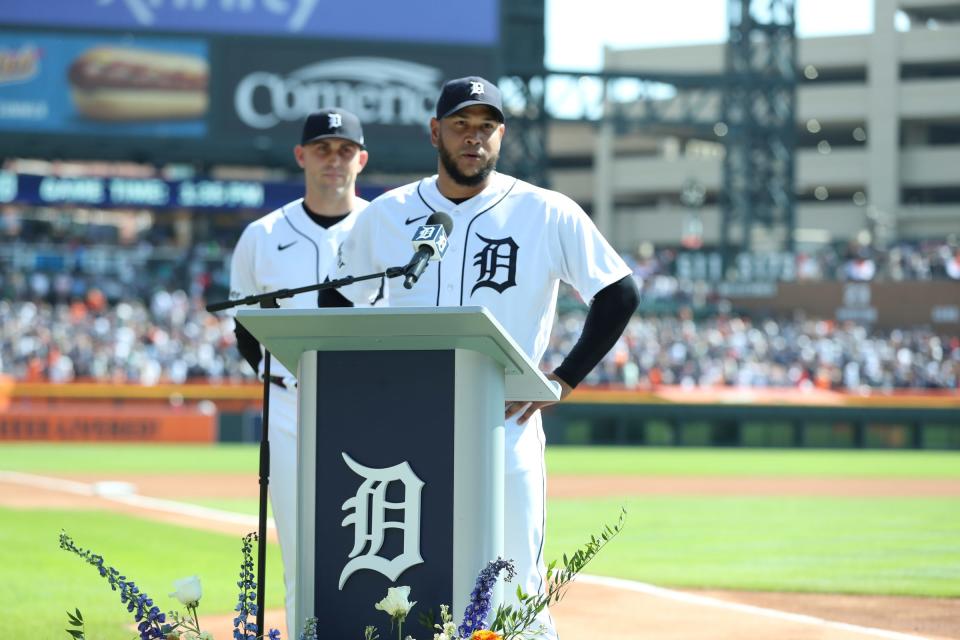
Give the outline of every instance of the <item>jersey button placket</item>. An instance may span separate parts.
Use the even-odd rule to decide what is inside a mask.
[[[467,218],[458,206],[450,210],[450,215],[454,220],[453,233],[450,238],[450,242],[442,263],[443,264],[440,297],[441,306],[455,306],[459,304],[459,293],[458,286],[462,257],[462,249],[463,237],[461,233],[462,226],[468,223]]]
[[[449,306],[458,304],[459,300],[457,293],[456,287],[462,256],[459,239],[453,236],[442,261],[442,273],[440,297],[441,306]]]

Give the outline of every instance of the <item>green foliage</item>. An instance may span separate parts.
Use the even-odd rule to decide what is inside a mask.
[[[75,613],[66,612],[68,617],[68,626],[77,627],[76,629],[64,629],[74,640],[85,640],[84,627],[83,618],[79,608],[75,608]]]
[[[519,605],[515,607],[507,604],[499,606],[490,629],[501,633],[504,640],[524,639],[537,637],[543,630],[536,623],[537,616],[546,608],[561,601],[570,583],[599,553],[607,544],[623,530],[626,513],[626,509],[621,509],[618,523],[613,526],[606,525],[598,538],[595,534],[571,556],[563,555],[561,568],[557,568],[557,562],[552,560],[547,569],[546,581],[547,589],[537,594],[526,594],[518,585],[516,594]]]

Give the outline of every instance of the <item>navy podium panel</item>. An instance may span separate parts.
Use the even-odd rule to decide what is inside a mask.
[[[317,351],[317,382],[315,556],[315,613],[327,638],[362,638],[365,626],[376,625],[382,638],[391,637],[389,616],[373,608],[391,586],[411,586],[410,599],[417,602],[406,622],[414,636],[419,615],[431,609],[438,615],[439,605],[453,603],[453,543],[455,351]]]

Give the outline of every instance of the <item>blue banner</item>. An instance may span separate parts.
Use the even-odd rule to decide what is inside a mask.
[[[0,23],[31,26],[209,33],[226,33],[271,36],[289,36],[494,46],[499,40],[499,0],[478,0],[462,3],[439,3],[434,0],[352,0],[348,2],[322,2],[318,0],[44,0],[37,2],[12,0],[0,3]]]
[[[121,36],[64,35],[0,32],[0,130],[19,132],[28,131],[120,137],[167,137],[200,138],[207,134],[206,116],[209,103],[207,45],[203,39],[137,38]],[[3,3],[4,11],[23,6],[39,6],[28,3]]]
[[[202,179],[171,181],[155,178],[89,177],[64,177],[0,172],[0,204],[19,203],[44,206],[57,205],[71,205],[101,208],[183,208],[204,210],[231,209],[249,209],[270,211],[304,195],[303,182],[270,182]],[[379,187],[361,187],[360,196],[372,200],[386,189]]]

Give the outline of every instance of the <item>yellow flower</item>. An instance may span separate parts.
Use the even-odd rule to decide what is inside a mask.
[[[471,636],[470,640],[502,640],[502,636],[494,631],[488,630],[476,630]]]

